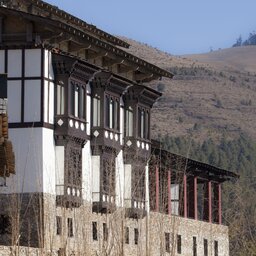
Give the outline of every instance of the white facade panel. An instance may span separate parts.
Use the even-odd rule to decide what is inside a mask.
[[[125,164],[124,167],[124,206],[128,208],[132,207],[131,206],[131,193],[132,171],[132,166],[129,164]]]
[[[50,124],[54,124],[54,83],[50,82],[49,85],[49,115],[48,113],[49,117],[49,122]]]
[[[55,149],[55,169],[56,189],[56,194],[59,195],[64,195],[64,172],[65,154],[65,150],[64,146],[56,146]]]
[[[48,105],[49,97],[48,99],[49,95],[48,96],[49,84],[48,86],[49,82],[47,81],[45,81],[44,84],[44,122],[48,123],[49,117],[49,103]]]
[[[15,162],[16,174],[6,178],[6,183],[7,187],[0,187],[0,193],[28,193],[43,192],[43,171],[42,164],[43,160],[42,143],[42,128],[18,128],[16,129],[9,129],[9,137],[12,142],[15,155]]]
[[[86,122],[87,120],[86,127],[86,131],[87,135],[90,135],[91,127],[91,96],[89,95],[87,95],[86,102]]]
[[[100,156],[92,156],[92,200],[95,201],[99,201],[100,197]]]
[[[24,121],[27,122],[39,122],[41,119],[41,81],[39,80],[29,80],[25,81],[25,93],[24,112]]]
[[[0,50],[0,73],[5,73],[5,51],[4,50]]]
[[[25,77],[37,77],[41,76],[41,49],[26,49],[25,52]]]
[[[49,78],[49,52],[48,50],[44,50],[44,76],[45,78]]]
[[[21,81],[8,81],[8,88],[7,86],[8,94],[8,114],[9,122],[12,123],[17,122],[21,122]]]
[[[179,184],[171,184],[171,199],[174,200],[179,200]]]
[[[49,51],[48,50],[49,54],[49,78],[50,80],[54,80],[54,73],[52,63],[52,53]]]
[[[8,77],[21,77],[22,75],[22,50],[8,50],[8,67],[7,74],[8,72]]]
[[[91,202],[92,200],[92,169],[91,152],[90,141],[88,141],[84,146],[84,147],[82,150],[82,186],[83,190],[82,192],[82,196],[85,201]]]
[[[56,184],[55,178],[56,176],[55,171],[56,173],[55,164],[55,152],[54,131],[50,129],[43,128],[42,146],[43,148],[43,163],[42,161],[43,169],[43,189],[44,193],[55,194]]]
[[[124,181],[125,177],[124,170],[123,155],[123,151],[121,150],[117,156],[116,159],[116,180],[116,205],[119,207],[123,207],[124,203]]]

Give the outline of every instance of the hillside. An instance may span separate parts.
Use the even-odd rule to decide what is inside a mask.
[[[172,71],[175,75],[173,80],[164,79],[158,82],[153,82],[150,86],[161,91],[163,95],[159,102],[155,104],[153,112],[153,136],[157,136],[159,133],[174,136],[179,136],[188,135],[198,141],[202,141],[209,137],[217,140],[224,135],[233,139],[243,133],[256,140],[256,124],[254,120],[256,112],[256,62],[254,61],[256,56],[256,47],[254,46],[232,48],[199,55],[179,56],[174,56],[144,44],[132,40],[124,39],[132,45],[129,51],[155,64]]]

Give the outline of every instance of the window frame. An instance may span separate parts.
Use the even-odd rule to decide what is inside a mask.
[[[150,109],[141,105],[138,105],[137,110],[137,134],[138,138],[145,140],[150,140]]]
[[[114,95],[109,93],[105,93],[104,95],[105,105],[104,103],[105,109],[104,114],[105,120],[104,124],[105,128],[111,130],[115,131],[119,131],[120,129],[120,97],[118,97]]]

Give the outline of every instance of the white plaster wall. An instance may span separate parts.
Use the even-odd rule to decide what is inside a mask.
[[[48,98],[48,94],[49,82],[45,80],[44,83],[44,122],[48,123],[49,117],[49,109]]]
[[[22,50],[8,50],[8,67],[7,74],[8,72],[8,77],[21,77],[22,63]]]
[[[49,84],[49,122],[50,124],[54,124],[54,84],[55,83],[51,82]]]
[[[92,156],[92,200],[95,201],[99,201],[100,185],[100,156]]]
[[[25,93],[24,112],[24,121],[27,122],[36,122],[41,120],[41,80],[28,80],[26,81],[25,82]]]
[[[92,163],[91,158],[92,160],[91,152],[90,141],[88,141],[84,146],[84,147],[82,150],[82,189],[83,187],[82,195],[83,199],[89,202],[93,201],[92,200]]]
[[[56,146],[55,149],[55,170],[56,188],[56,194],[59,195],[64,195],[64,168],[65,154],[65,150],[64,146]]]
[[[91,96],[87,95],[86,98],[87,96],[86,101],[86,123],[87,121],[86,126],[86,131],[87,135],[90,135],[91,129]]]
[[[7,93],[8,95],[8,119],[10,123],[17,122],[21,122],[21,81],[19,80],[17,81],[8,81]]]
[[[131,186],[132,170],[132,166],[129,164],[125,164],[124,167],[124,206],[128,208],[131,207]]]
[[[115,160],[116,172],[116,192],[116,205],[119,207],[123,207],[124,205],[124,178],[125,180],[124,171],[123,155],[123,151],[121,150],[117,156]]]
[[[49,78],[49,52],[48,50],[44,50],[44,76],[45,78]]]
[[[48,50],[49,56],[49,78],[50,80],[54,80],[54,73],[52,63],[52,53],[49,51]]]
[[[26,49],[25,52],[25,77],[37,77],[41,76],[41,49]]]
[[[0,50],[0,73],[5,73],[5,51],[4,50]]]
[[[56,186],[56,182],[55,178],[56,176],[55,171],[56,173],[55,164],[55,150],[54,131],[50,129],[43,128],[42,147],[43,145],[43,163],[42,161],[43,169],[43,189],[44,193],[55,194]]]
[[[7,187],[0,187],[0,193],[24,193],[43,192],[43,172],[42,165],[43,159],[42,144],[42,140],[43,128],[19,128],[17,129],[9,129],[9,135],[11,142],[12,140],[15,156],[15,162],[16,174],[6,178]]]

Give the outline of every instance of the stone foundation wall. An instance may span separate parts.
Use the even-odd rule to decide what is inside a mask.
[[[20,256],[31,255],[77,256],[110,255],[118,256],[123,255],[158,256],[162,255],[193,256],[193,237],[195,237],[197,245],[197,255],[200,256],[204,255],[204,241],[207,240],[207,248],[209,256],[215,256],[214,251],[217,241],[218,247],[218,256],[229,256],[228,228],[222,225],[212,224],[205,222],[157,213],[152,212],[142,219],[133,219],[125,218],[125,213],[123,209],[117,209],[113,214],[104,214],[92,213],[92,204],[84,202],[81,207],[70,209],[62,207],[56,207],[55,197],[51,195],[43,195],[33,195],[34,202],[30,195],[24,196],[28,199],[22,201],[19,210],[23,215],[29,207],[25,204],[33,205],[32,210],[28,210],[24,223],[30,223],[32,224],[24,227],[31,227],[27,232],[22,226],[23,237],[28,236],[31,245],[34,238],[42,248],[22,247],[16,246],[21,244],[21,239],[15,246],[14,239],[12,234],[8,234],[12,239],[6,239],[7,236],[0,236],[1,245],[9,245],[5,247],[0,247],[0,256],[11,255],[11,250],[20,251]],[[0,197],[1,207],[4,203],[6,207],[0,208],[0,214],[7,214],[8,205],[6,198]],[[181,241],[181,254],[177,250],[177,237],[179,234]],[[57,216],[61,221],[59,233],[57,235]],[[96,234],[93,235],[93,221],[98,226],[94,230]],[[73,230],[69,230],[68,224],[71,219]],[[137,245],[135,239],[135,231],[138,235]],[[168,236],[170,240],[166,241],[166,234],[170,234]],[[9,244],[3,243],[9,240]],[[169,251],[166,243],[169,243]]]

